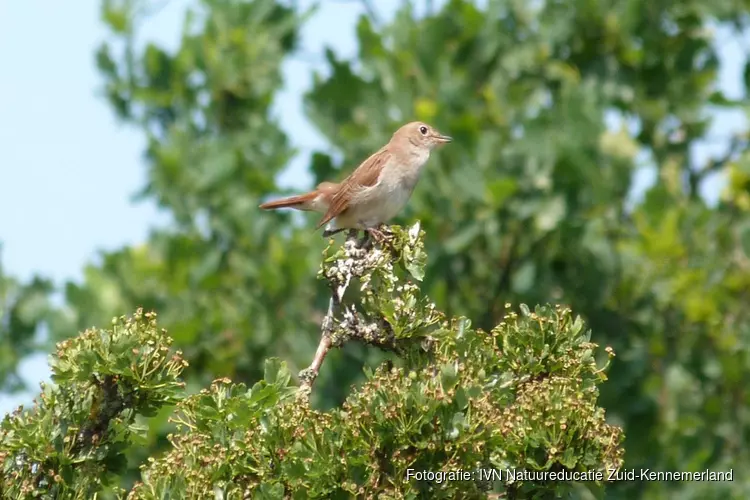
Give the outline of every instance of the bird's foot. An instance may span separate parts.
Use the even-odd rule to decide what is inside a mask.
[[[389,227],[385,224],[381,224],[376,227],[368,227],[364,229],[364,237],[356,243],[358,247],[364,249],[368,249],[372,247],[373,243],[377,243],[381,245],[388,242],[388,241],[393,234]],[[327,229],[322,232],[323,237],[327,238],[344,231],[348,231],[346,239],[349,240],[356,239],[358,231],[357,229],[338,228],[336,229]]]
[[[366,235],[370,238],[367,238],[377,243],[381,244],[385,241],[386,237],[382,231],[377,228],[366,228]]]
[[[365,229],[366,235],[379,244],[383,244],[387,242],[392,235],[393,234],[389,227],[384,224],[381,224],[377,227],[370,227]]]
[[[379,227],[380,231],[384,234],[386,238],[388,238],[392,237],[394,233],[389,225],[382,223]]]

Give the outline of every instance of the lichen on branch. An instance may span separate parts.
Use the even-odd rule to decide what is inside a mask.
[[[413,282],[423,280],[426,261],[423,239],[424,235],[418,222],[407,229],[392,225],[388,230],[386,240],[376,246],[369,240],[356,240],[356,232],[350,232],[343,246],[332,252],[333,239],[324,252],[318,278],[326,281],[331,294],[328,311],[322,322],[320,344],[310,367],[300,373],[301,382],[308,388],[312,386],[328,350],[333,347],[340,347],[351,341],[358,341],[400,354],[417,340],[425,340],[430,328],[443,320],[443,316],[429,299],[423,296],[418,285]]]

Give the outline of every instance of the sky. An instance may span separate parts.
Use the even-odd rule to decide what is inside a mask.
[[[107,33],[99,18],[99,0],[53,2],[42,0],[0,0],[0,143],[0,260],[6,272],[25,281],[36,273],[58,282],[81,279],[83,266],[95,259],[98,252],[144,242],[151,228],[168,223],[168,218],[149,202],[133,203],[133,195],[145,185],[144,138],[140,132],[119,123],[100,91],[102,82],[94,63],[94,52]],[[295,57],[284,63],[285,87],[276,100],[273,112],[287,132],[291,132],[300,153],[281,182],[286,185],[304,186],[311,181],[305,170],[308,152],[327,145],[305,119],[302,109],[302,93],[311,85],[311,71],[321,59],[322,47],[331,46],[343,57],[356,55],[355,22],[364,9],[361,2],[354,0],[325,0],[301,33],[305,57]],[[168,0],[144,25],[139,36],[171,49],[177,46],[187,0]],[[743,48],[723,32],[718,38],[722,59],[720,86],[733,97],[741,97]],[[33,387],[50,378],[45,355],[36,355],[22,363],[21,375]],[[744,116],[725,112],[710,135],[721,138],[745,127]],[[0,415],[31,399],[31,393],[0,395]],[[695,151],[699,160],[721,150],[723,141],[717,140]],[[375,3],[380,13],[387,18],[394,12],[399,0],[379,0]],[[723,180],[715,178],[704,188],[704,193],[715,200]],[[638,186],[644,187],[653,177],[646,171],[639,175]],[[750,44],[744,39],[744,51],[750,51]],[[302,7],[311,5],[312,1],[300,1]]]

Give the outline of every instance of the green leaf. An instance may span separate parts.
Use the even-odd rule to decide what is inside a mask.
[[[557,227],[558,223],[565,217],[567,211],[565,201],[562,196],[555,196],[541,204],[535,218],[535,224],[538,230],[545,232],[550,231]]]
[[[130,23],[130,14],[125,6],[117,6],[115,0],[105,0],[102,4],[102,17],[105,23],[116,33],[124,34],[128,32]]]
[[[265,482],[260,484],[258,491],[255,497],[262,500],[284,500],[284,489],[283,485],[277,482],[271,483]]]
[[[481,233],[483,225],[476,221],[467,222],[465,226],[461,228],[444,243],[444,250],[449,254],[456,254],[464,251]]]
[[[404,248],[405,264],[404,266],[407,271],[416,281],[423,281],[425,274],[425,268],[424,256],[419,250],[415,250],[408,246]]]
[[[515,179],[504,177],[488,182],[485,199],[491,205],[497,208],[502,206],[505,201],[517,191],[518,187],[518,183]]]
[[[286,362],[274,357],[275,358],[268,358],[264,363],[264,380],[270,385],[275,385],[281,387],[288,385],[291,378],[291,375],[287,367]]]
[[[514,292],[521,294],[526,293],[532,289],[536,275],[536,267],[534,261],[528,260],[521,264],[519,268],[512,274],[512,287]]]
[[[223,257],[223,251],[218,247],[212,249],[202,260],[202,262],[192,270],[191,276],[194,281],[201,281],[205,278],[216,273]]]
[[[335,169],[330,155],[318,152],[314,152],[311,159],[311,165],[310,169],[318,182],[331,179],[334,175]]]
[[[719,90],[715,90],[708,98],[708,102],[714,106],[727,107],[731,108],[736,107],[742,105],[742,100],[728,99],[723,92]]]
[[[458,320],[456,335],[456,338],[463,338],[465,334],[471,327],[471,321],[467,318],[463,317]]]
[[[458,377],[457,373],[456,368],[453,363],[446,363],[441,368],[441,383],[444,391],[447,391],[451,389],[456,385],[458,381]]]
[[[746,257],[750,259],[750,223],[746,223],[740,229],[740,241],[742,249]]]

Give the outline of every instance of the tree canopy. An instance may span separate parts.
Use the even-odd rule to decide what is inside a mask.
[[[309,169],[316,182],[341,179],[406,121],[420,118],[454,137],[454,142],[432,158],[400,222],[421,221],[427,260],[421,289],[447,317],[471,317],[473,327],[489,332],[510,313],[505,304],[563,304],[582,316],[593,332],[592,341],[617,352],[599,400],[612,424],[622,426],[625,467],[664,471],[735,470],[732,483],[620,482],[608,486],[607,498],[746,498],[750,493],[750,307],[750,158],[747,132],[723,139],[724,152],[702,164],[695,149],[708,141],[718,108],[747,114],[749,100],[725,95],[718,84],[717,28],[746,37],[750,2],[739,0],[656,2],[648,0],[448,1],[419,10],[406,1],[391,20],[365,13],[356,26],[358,53],[350,61],[326,50],[326,65],[305,96],[306,116],[332,147],[309,155]],[[187,387],[196,391],[222,376],[250,385],[264,377],[264,359],[281,357],[293,377],[308,365],[318,343],[320,323],[329,305],[325,284],[314,279],[325,244],[307,216],[260,212],[256,206],[270,195],[282,193],[276,181],[295,153],[295,144],[269,111],[283,84],[281,63],[296,53],[308,13],[293,4],[271,0],[196,0],[191,4],[177,51],[134,42],[148,2],[104,0],[102,13],[110,34],[96,54],[110,106],[119,117],[146,135],[148,180],[142,195],[173,215],[173,225],[153,231],[147,243],[104,254],[101,264],[87,266],[83,282],[64,284],[65,305],[58,309],[43,300],[53,287],[42,279],[22,285],[0,272],[0,388],[13,388],[18,360],[35,348],[34,333],[42,323],[56,342],[139,308],[154,310],[189,364]],[[376,368],[387,356],[370,346],[350,345],[329,355],[317,380],[311,405],[321,411],[340,408],[354,384],[366,384],[363,367]],[[148,454],[166,450],[166,415],[162,412],[150,422],[149,451],[131,451],[127,485],[141,477],[136,468]],[[718,203],[708,204],[699,193],[706,179],[717,174],[728,179]],[[655,181],[638,200],[632,197],[635,173],[644,168],[655,170]],[[750,84],[750,63],[739,60],[746,90]]]

